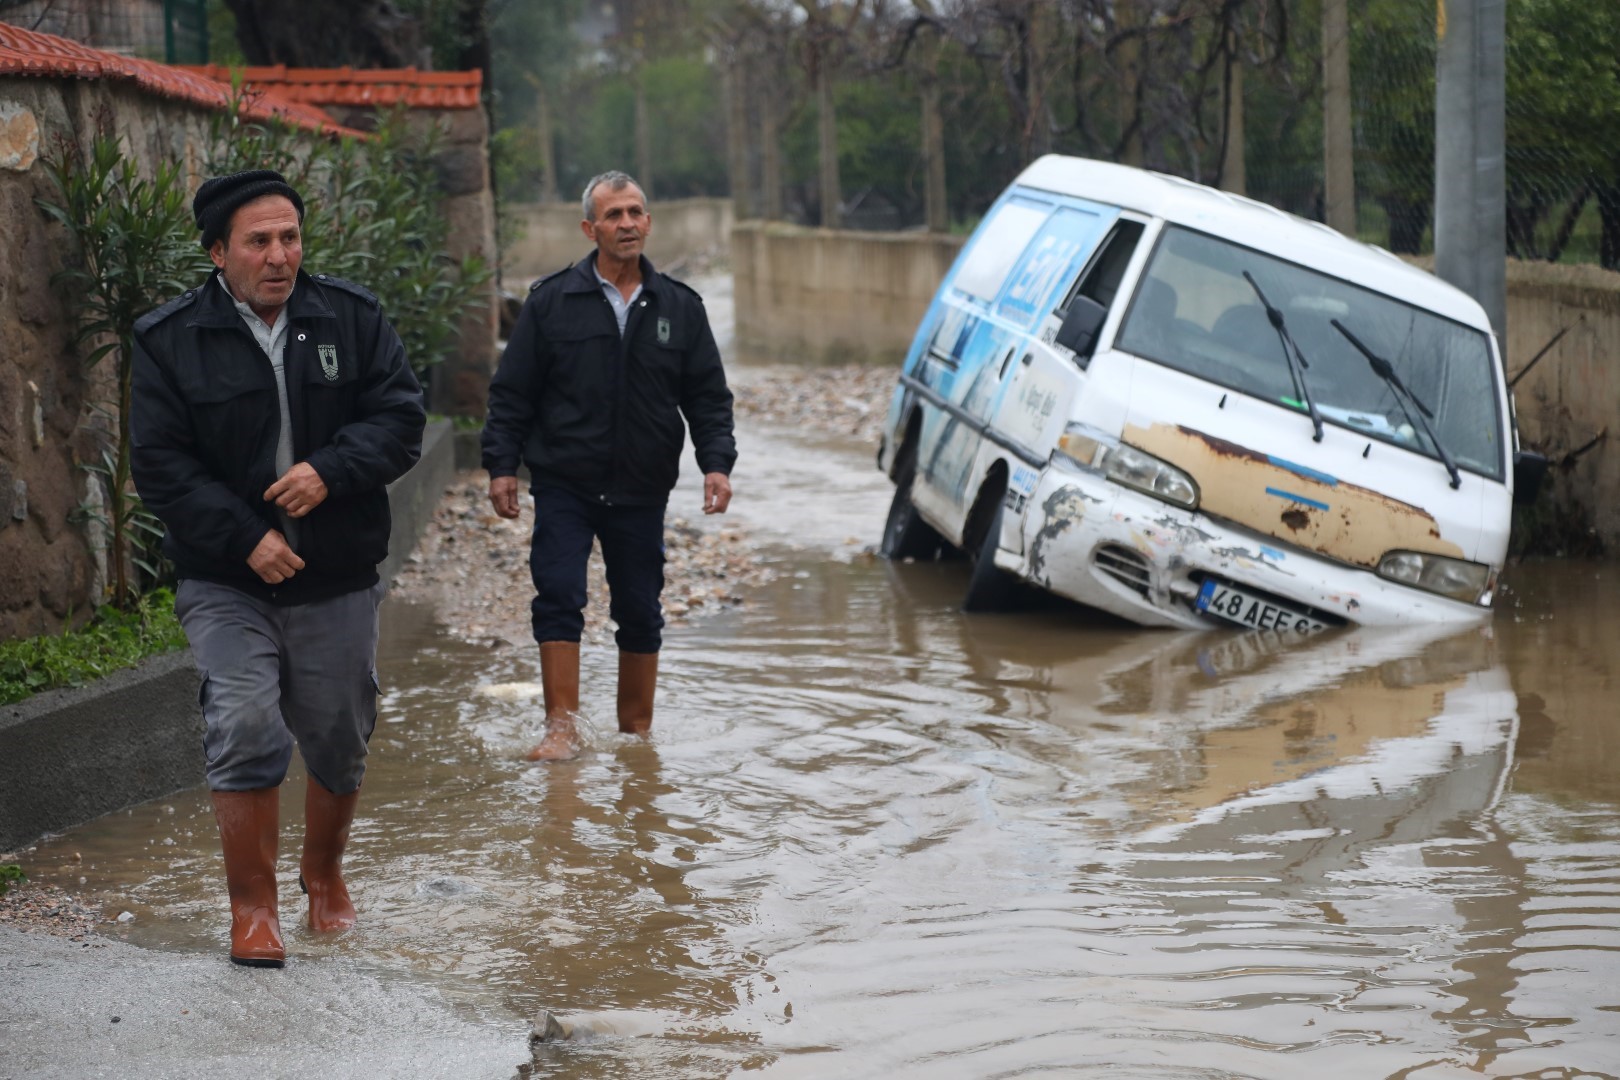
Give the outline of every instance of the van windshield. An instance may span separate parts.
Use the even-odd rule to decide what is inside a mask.
[[[1443,461],[1449,455],[1462,468],[1499,480],[1504,475],[1500,416],[1489,343],[1484,333],[1372,291],[1191,229],[1166,227],[1115,342],[1120,349],[1238,391],[1305,410],[1281,340],[1245,271],[1282,315],[1305,363],[1309,391],[1324,421]],[[1431,434],[1397,388],[1332,323],[1336,320],[1391,367],[1401,383],[1432,412]]]

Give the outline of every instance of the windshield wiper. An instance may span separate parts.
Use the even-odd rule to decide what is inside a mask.
[[[1438,438],[1429,422],[1434,414],[1402,381],[1389,361],[1377,355],[1335,318],[1329,322],[1366,358],[1375,373],[1394,391],[1397,402],[1409,423],[1414,422],[1421,427],[1439,456],[1448,472],[1453,490],[1460,487],[1460,472],[1454,461]],[[1415,405],[1418,411],[1415,417],[1403,401],[1403,397]]]
[[[1298,348],[1287,328],[1282,311],[1271,304],[1252,275],[1245,269],[1242,274],[1258,296],[1272,326],[1277,330],[1294,384],[1306,407],[1313,425],[1315,442],[1321,442],[1323,438],[1323,421],[1306,384],[1304,370],[1310,366]]]

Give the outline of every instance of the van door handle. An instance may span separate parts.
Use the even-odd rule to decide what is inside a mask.
[[[1009,349],[1000,365],[998,373],[998,381],[1004,378],[1013,357],[1016,353],[1016,346]]]
[[[1024,354],[1020,364],[1027,367],[1032,363],[1033,357],[1033,352]]]

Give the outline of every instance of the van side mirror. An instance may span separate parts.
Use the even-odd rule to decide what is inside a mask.
[[[1097,335],[1107,315],[1107,309],[1092,298],[1081,295],[1072,300],[1054,339],[1055,343],[1071,350],[1080,358],[1088,358],[1095,347]]]
[[[1551,461],[1546,456],[1534,451],[1515,451],[1513,460],[1514,486],[1513,501],[1515,505],[1531,505],[1535,500]]]

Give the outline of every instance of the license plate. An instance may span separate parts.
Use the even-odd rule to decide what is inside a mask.
[[[1253,629],[1286,630],[1304,634],[1317,632],[1327,628],[1326,624],[1296,609],[1251,594],[1229,584],[1212,579],[1205,579],[1195,605],[1198,610],[1235,624]]]

